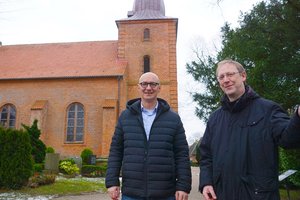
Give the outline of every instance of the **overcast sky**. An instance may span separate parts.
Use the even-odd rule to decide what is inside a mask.
[[[115,20],[127,18],[127,11],[132,10],[134,0],[0,0],[0,40],[3,45],[43,43],[114,40],[118,40],[118,32]],[[222,0],[218,5],[216,0],[164,0],[165,4],[166,16],[178,18],[177,55],[179,106],[179,113],[182,119],[188,139],[190,143],[195,139],[199,139],[205,129],[205,124],[194,115],[195,105],[192,101],[189,92],[202,89],[199,85],[193,82],[191,76],[186,75],[185,64],[195,59],[191,49],[197,47],[206,48],[211,54],[215,53],[214,46],[220,47],[220,30],[224,23],[228,22],[235,28],[238,24],[240,13],[249,11],[255,4],[262,0]]]

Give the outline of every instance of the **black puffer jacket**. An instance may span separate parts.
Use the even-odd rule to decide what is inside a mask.
[[[176,190],[184,191],[189,193],[191,189],[191,170],[189,160],[189,151],[184,129],[179,115],[171,110],[167,102],[162,99],[158,99],[158,110],[154,121],[151,128],[149,140],[147,141],[142,119],[141,106],[141,99],[135,99],[127,102],[127,109],[120,115],[112,140],[108,162],[108,168],[106,176],[106,187],[116,186],[120,186],[119,177],[120,171],[122,167],[122,193],[128,196],[159,200],[158,199],[174,195]]]
[[[273,102],[259,97],[250,87],[246,87],[246,92],[235,104],[231,104],[225,96],[222,102],[222,107],[212,114],[208,122],[207,127],[200,145],[201,158],[200,165],[200,184],[199,189],[201,192],[205,185],[213,185],[215,191],[218,199],[225,200],[279,200],[278,181],[278,146],[285,148],[300,148],[300,117],[295,115],[290,121],[289,117],[279,105]]]

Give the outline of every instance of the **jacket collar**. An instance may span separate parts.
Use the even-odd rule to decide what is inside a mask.
[[[245,88],[245,92],[240,98],[233,102],[230,102],[227,96],[225,94],[223,97],[221,101],[222,107],[225,110],[227,110],[233,113],[238,112],[242,110],[250,104],[254,99],[259,98],[259,96],[250,86],[246,85]]]
[[[133,99],[127,102],[126,107],[129,110],[133,113],[141,113],[141,98],[135,98],[137,99]],[[169,104],[163,99],[159,98],[157,98],[158,103],[157,112],[157,113],[164,112],[168,111],[170,108]]]

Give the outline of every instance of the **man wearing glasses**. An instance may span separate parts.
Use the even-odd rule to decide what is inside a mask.
[[[200,183],[199,188],[206,200],[252,200],[256,199],[267,200],[279,200],[278,165],[278,146],[285,148],[300,148],[300,111],[299,106],[296,110],[294,116],[290,119],[284,110],[276,103],[260,97],[250,86],[246,85],[246,74],[245,70],[241,64],[232,60],[224,60],[218,63],[216,74],[219,85],[224,93],[220,108],[215,111],[209,118],[205,132],[200,145]]]
[[[129,101],[126,108],[120,115],[112,140],[108,162],[108,166],[106,176],[106,185],[110,199],[115,200],[122,196],[122,200],[187,200],[191,187],[191,170],[189,160],[189,150],[182,122],[178,114],[172,111],[166,101],[157,97],[161,88],[159,79],[157,75],[151,72],[147,72],[141,76],[137,85],[140,97]],[[120,170],[122,175],[122,195],[120,195],[120,182],[119,180]]]

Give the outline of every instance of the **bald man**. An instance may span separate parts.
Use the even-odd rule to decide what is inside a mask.
[[[157,97],[161,88],[159,77],[155,74],[151,72],[147,72],[140,77],[137,87],[141,98],[129,100],[127,104],[126,108],[121,114],[118,120],[112,140],[108,162],[108,167],[106,175],[106,185],[109,195],[112,200],[116,200],[120,198],[123,200],[187,200],[191,187],[191,170],[189,160],[189,150],[184,128],[180,118],[178,114],[171,110],[169,104],[164,100]],[[122,195],[120,195],[120,170],[122,175]]]

